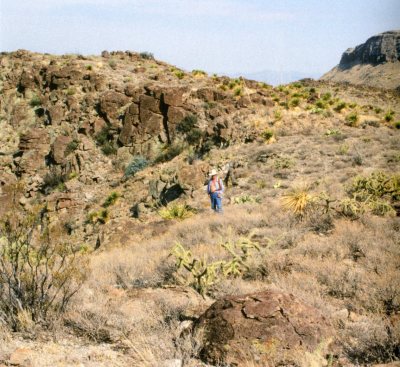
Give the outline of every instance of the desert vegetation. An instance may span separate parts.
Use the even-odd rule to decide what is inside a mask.
[[[199,320],[216,300],[268,290],[290,294],[322,315],[332,327],[332,340],[324,340],[314,351],[294,350],[277,354],[276,344],[253,343],[265,366],[370,366],[399,360],[400,332],[398,318],[400,310],[399,258],[400,140],[396,123],[400,117],[399,103],[391,93],[325,82],[305,81],[274,87],[240,78],[210,77],[198,69],[188,73],[154,59],[153,55],[117,52],[97,58],[74,55],[54,57],[47,90],[28,78],[9,77],[23,84],[6,89],[7,103],[1,105],[2,145],[0,185],[2,198],[0,236],[0,365],[27,355],[30,364],[40,366],[77,365],[100,366],[207,366],[204,357],[204,336],[197,328]],[[226,186],[223,215],[212,214],[204,186],[211,168],[218,169]],[[72,84],[59,69],[66,67],[83,77]],[[12,76],[15,71],[5,59],[1,67]],[[242,365],[258,366],[261,359],[249,358]],[[10,189],[18,182],[20,191]]]

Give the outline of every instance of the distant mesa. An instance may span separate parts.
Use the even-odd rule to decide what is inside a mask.
[[[336,82],[348,82],[354,84],[362,84],[387,89],[396,89],[400,88],[400,30],[395,30],[382,33],[369,38],[366,42],[353,48],[347,49],[342,56],[339,64],[327,73],[321,77],[322,80],[330,80]]]

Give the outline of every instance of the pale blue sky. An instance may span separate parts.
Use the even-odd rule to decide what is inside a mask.
[[[10,51],[22,48],[34,51],[62,54],[66,53],[98,54],[103,50],[128,50],[153,52],[156,57],[188,70],[201,69],[211,72],[255,72],[263,70],[297,71],[315,73],[327,71],[339,61],[341,54],[346,48],[357,45],[376,33],[400,28],[400,0],[257,0],[0,0],[0,51]]]

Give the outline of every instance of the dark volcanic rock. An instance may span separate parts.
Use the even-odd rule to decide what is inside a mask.
[[[400,31],[390,31],[376,35],[370,38],[364,43],[353,48],[350,48],[344,52],[340,61],[339,66],[340,69],[346,69],[358,64],[369,64],[376,65],[387,62],[395,62],[400,61]]]
[[[286,351],[304,351],[312,352],[316,350],[321,343],[329,341],[332,337],[332,328],[325,318],[314,308],[303,303],[297,299],[293,295],[271,290],[242,296],[227,297],[214,303],[199,320],[196,326],[196,330],[204,329],[202,356],[208,363],[224,363],[235,366],[240,366],[247,360],[258,360],[266,355],[272,358]]]

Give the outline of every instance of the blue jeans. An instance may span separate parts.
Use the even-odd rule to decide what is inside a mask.
[[[218,193],[211,193],[210,195],[211,203],[211,207],[214,211],[219,213],[222,212],[222,198],[220,197],[218,197]]]

